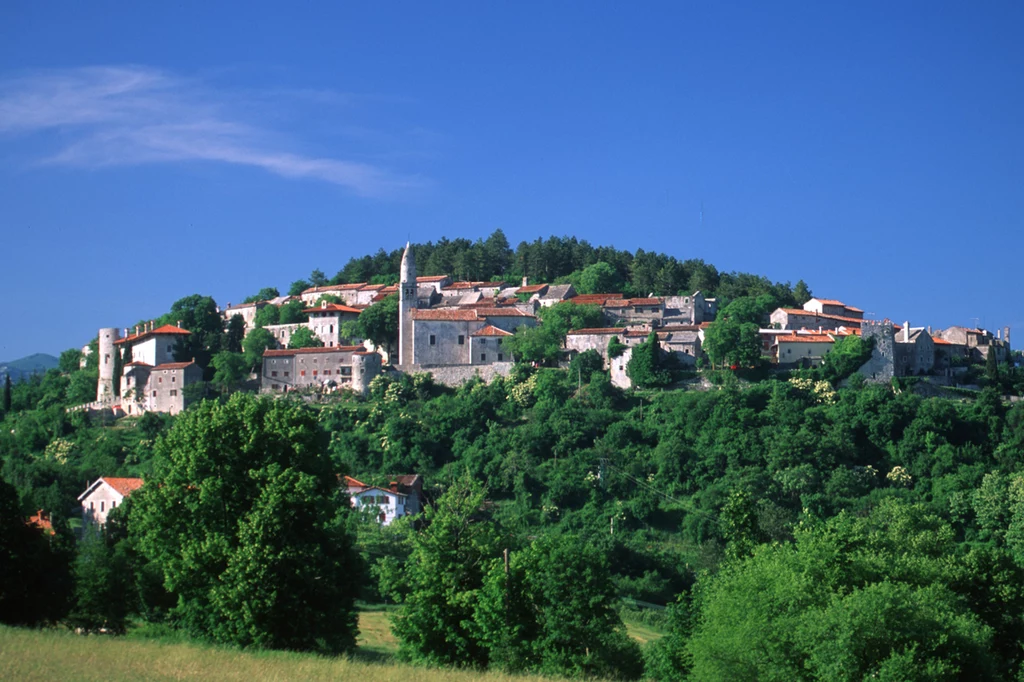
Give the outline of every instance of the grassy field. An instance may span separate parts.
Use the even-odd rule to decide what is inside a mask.
[[[193,643],[98,636],[78,636],[66,631],[33,631],[0,626],[0,680],[60,682],[65,680],[107,682],[138,680],[182,680],[209,679],[245,682],[308,680],[351,680],[361,682],[406,682],[413,680],[428,682],[503,682],[541,680],[545,678],[414,667],[394,662],[397,643],[389,628],[387,611],[367,610],[360,613],[359,650],[351,659],[282,652],[248,652]],[[662,636],[659,632],[641,624],[626,623],[630,634],[643,645]]]

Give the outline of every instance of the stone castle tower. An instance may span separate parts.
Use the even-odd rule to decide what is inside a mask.
[[[96,401],[102,403],[112,403],[115,396],[115,381],[119,381],[119,377],[115,377],[116,360],[115,355],[117,351],[114,342],[120,338],[119,328],[100,328],[98,338],[99,344],[98,353],[99,377]]]
[[[871,358],[858,370],[864,377],[866,381],[879,383],[890,381],[895,375],[895,358],[896,346],[894,325],[888,320],[879,321],[863,320],[861,325],[862,337],[865,341],[873,338],[874,344]],[[910,326],[905,322],[905,329]]]
[[[412,311],[416,309],[418,304],[418,296],[415,261],[411,246],[408,241],[401,262],[399,290],[400,301],[399,316],[399,328],[398,341],[399,345],[398,360],[398,365],[403,366],[413,363],[413,351]]]

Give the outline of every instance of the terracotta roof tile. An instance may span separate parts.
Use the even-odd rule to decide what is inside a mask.
[[[488,325],[470,334],[473,337],[500,337],[513,336],[513,334],[507,331],[497,328],[492,325]]]
[[[354,352],[366,350],[362,345],[357,346],[314,347],[310,348],[288,349],[271,349],[265,350],[263,357],[282,357],[300,354],[330,353],[349,352]]]
[[[115,345],[130,342],[136,342],[151,336],[162,335],[191,335],[190,331],[168,324],[159,327],[150,331],[129,335],[122,339],[119,339],[114,342]]]
[[[413,320],[434,321],[474,321],[478,319],[478,309],[464,309],[443,308],[439,309],[414,309],[411,314]]]
[[[658,298],[636,298],[632,299],[629,299],[629,305],[637,306],[638,305],[645,305],[650,306],[655,305],[659,305],[662,303],[662,299]]]
[[[184,362],[166,363],[153,367],[154,371],[158,370],[162,370],[183,369],[195,364],[197,364],[193,361]]]
[[[143,484],[143,479],[138,478],[102,477],[102,480],[113,488],[119,493],[124,496],[128,496],[135,490],[139,489]]]
[[[438,275],[436,276],[418,276],[416,279],[417,283],[432,283],[442,281],[446,279],[450,279],[448,275]]]
[[[305,313],[311,314],[316,313],[340,312],[349,313],[360,313],[361,311],[346,305],[332,303],[325,306],[314,307],[302,310]]]
[[[834,339],[826,334],[815,334],[797,335],[793,335],[777,337],[776,342],[781,343],[834,343]]]
[[[523,286],[518,288],[516,294],[530,294],[539,292],[548,288],[549,284],[543,283],[545,284],[539,284]]]
[[[568,335],[586,335],[609,334],[620,334],[626,332],[625,328],[583,328],[575,330],[568,331]]]

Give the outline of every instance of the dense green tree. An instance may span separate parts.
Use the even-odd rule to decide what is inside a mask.
[[[360,570],[345,523],[349,508],[325,450],[326,440],[313,410],[291,401],[278,401],[237,393],[224,403],[206,401],[179,415],[172,429],[155,444],[153,473],[144,488],[134,495],[128,530],[144,557],[162,573],[165,586],[178,600],[170,616],[177,625],[196,637],[243,646],[341,652],[354,647],[356,630],[354,602]]]
[[[274,287],[264,287],[255,294],[244,299],[243,303],[249,303],[266,301],[280,296],[279,290]]]
[[[4,386],[2,404],[2,409],[5,414],[10,411],[12,402],[12,381],[9,374],[5,374],[4,381]]]
[[[953,537],[951,529],[924,509],[889,501],[863,519],[842,514],[830,521],[797,529],[795,544],[761,545],[748,559],[730,564],[705,586],[700,594],[700,616],[689,645],[695,678],[705,680],[762,679],[828,680],[897,679],[928,680],[991,679],[1000,664],[986,654],[994,632],[948,584],[955,561],[949,561]]]
[[[309,281],[312,286],[318,287],[326,285],[329,281],[325,274],[319,269],[314,269],[309,276]]]
[[[303,312],[307,309],[305,304],[300,300],[293,300],[280,306],[279,311],[279,324],[294,324],[307,322],[309,318],[308,313]]]
[[[306,290],[313,286],[309,281],[302,279],[292,282],[289,288],[288,293],[289,296],[299,296]]]
[[[63,527],[58,535],[49,535],[37,526],[28,524],[18,505],[17,490],[0,477],[0,624],[33,626],[56,622],[67,612],[72,584],[70,576],[70,566],[72,555],[70,534]]]
[[[275,338],[268,330],[261,328],[255,329],[246,336],[243,342],[243,353],[247,367],[250,371],[254,371],[261,366],[264,352],[269,349],[274,349],[277,345]]]
[[[464,477],[451,486],[423,516],[424,528],[413,538],[413,547],[403,578],[403,585],[395,591],[403,604],[393,620],[393,630],[400,642],[399,654],[407,659],[438,665],[482,666],[487,664],[487,649],[473,625],[474,609],[490,559],[498,555],[498,538],[494,525],[481,515],[486,492],[478,484]]]
[[[290,349],[317,347],[323,347],[325,343],[308,327],[299,327],[291,336],[289,340],[288,347]]]
[[[392,294],[366,308],[358,317],[358,326],[359,336],[369,340],[377,346],[386,349],[390,356],[394,354],[398,338],[399,298],[397,294]]]
[[[248,376],[250,366],[244,354],[225,350],[218,353],[213,357],[211,363],[215,371],[211,383],[223,392],[237,388],[242,381]]]
[[[633,347],[630,360],[626,367],[626,374],[637,388],[649,388],[667,385],[671,382],[671,375],[663,366],[660,347],[656,333],[652,331],[645,342]]]
[[[190,332],[189,336],[178,342],[173,351],[176,361],[185,361],[194,360],[200,367],[207,368],[213,354],[220,350],[223,322],[213,298],[196,294],[177,300],[172,304],[170,312],[163,316],[160,321],[164,324],[179,325]]]
[[[703,348],[714,368],[729,365],[736,365],[742,367],[749,367],[757,364],[761,356],[761,343],[757,324],[750,322],[740,322],[727,318],[712,322],[705,332]]]
[[[994,347],[990,346],[988,351],[986,354],[985,373],[985,377],[987,381],[994,385],[997,385],[999,381],[999,370],[996,351]]]
[[[130,571],[123,554],[116,552],[112,542],[108,541],[102,528],[92,526],[84,529],[84,535],[78,546],[78,551],[74,566],[74,604],[67,618],[69,624],[88,633],[105,632],[115,634],[124,634],[129,609]]]
[[[614,606],[616,597],[605,552],[572,536],[539,539],[522,551],[513,552],[507,568],[500,559],[493,560],[475,608],[475,627],[490,654],[490,664],[513,672],[531,671],[556,676],[637,679],[643,671],[640,649],[628,636]]]
[[[799,307],[803,307],[803,305],[813,297],[811,290],[805,282],[802,279],[798,281],[793,290],[793,297],[795,304]]]
[[[72,348],[62,352],[59,358],[58,368],[62,373],[71,374],[79,370],[79,366],[82,355],[81,350]]]
[[[222,350],[224,350],[236,353],[241,352],[246,330],[245,322],[241,315],[233,315],[228,321],[226,327],[222,344]]]
[[[604,262],[597,262],[585,268],[581,273],[579,279],[578,294],[610,293],[622,292],[623,283],[619,274],[612,266]]]
[[[280,324],[280,308],[275,305],[268,305],[258,310],[254,318],[254,327],[257,329],[272,325]]]

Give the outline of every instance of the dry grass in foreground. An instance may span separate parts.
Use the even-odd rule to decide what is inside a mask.
[[[545,678],[512,676],[493,673],[418,668],[396,663],[368,663],[359,659],[327,658],[306,654],[279,652],[245,652],[190,643],[169,643],[99,636],[77,636],[68,632],[25,630],[0,626],[0,679],[7,680],[58,682],[65,680],[107,682],[143,680],[234,680],[244,682],[310,680],[357,680],[361,682],[406,682],[413,680],[428,682],[466,682],[477,679],[488,682],[541,680]]]

